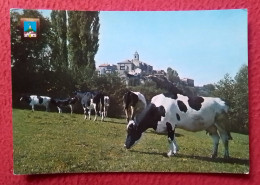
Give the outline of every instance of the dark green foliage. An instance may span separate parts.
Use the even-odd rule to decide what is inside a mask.
[[[230,107],[229,111],[230,119],[230,130],[236,132],[244,133],[248,133],[248,115],[249,117],[248,110],[248,67],[247,65],[243,65],[240,69],[239,71],[236,75],[234,79],[232,79],[227,73],[224,77],[224,79],[220,80],[215,86],[216,88],[214,92],[213,90],[213,95],[221,98],[226,101],[229,107]]]
[[[177,71],[172,69],[173,68],[168,67],[167,70],[167,79],[171,82],[176,84],[180,82],[180,79],[178,74]]]
[[[129,88],[133,91],[142,92],[140,93],[144,94],[147,101],[148,102],[150,102],[153,96],[154,97],[156,95],[167,92],[167,90],[165,89],[158,88],[156,83],[154,81],[150,81],[149,79],[149,81],[145,81],[145,83],[141,85]]]

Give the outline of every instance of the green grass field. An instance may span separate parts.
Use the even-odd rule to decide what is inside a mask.
[[[192,172],[249,173],[249,140],[247,135],[232,133],[233,140],[230,143],[230,154],[231,158],[228,160],[223,160],[223,146],[220,142],[219,149],[219,156],[216,160],[210,158],[212,147],[212,139],[204,132],[191,133],[181,130],[177,130],[177,139],[180,149],[178,155],[169,158],[165,156],[168,151],[168,144],[166,136],[157,134],[152,130],[147,130],[137,145],[128,151],[123,147],[126,135],[126,125],[124,119],[113,119],[107,118],[105,122],[84,120],[83,115],[77,114],[71,115],[67,113],[60,114],[56,113],[40,111],[31,112],[30,110],[13,109],[13,127],[14,149],[14,174],[21,174],[63,173],[72,172],[156,172]]]

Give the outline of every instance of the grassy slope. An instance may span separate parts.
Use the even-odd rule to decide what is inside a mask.
[[[180,147],[179,155],[169,158],[165,157],[168,150],[167,139],[165,135],[159,135],[150,130],[148,130],[138,144],[132,150],[125,150],[123,146],[126,134],[126,127],[124,120],[108,118],[106,122],[84,120],[82,115],[78,115],[62,114],[39,111],[32,112],[28,110],[23,110],[13,109],[13,116],[14,154],[14,174],[46,173],[77,172],[100,172],[111,171],[115,172],[120,171],[144,171],[183,172],[187,171],[192,172],[216,172],[239,173],[245,173],[249,171],[249,143],[248,136],[239,134],[232,134],[234,140],[230,142],[230,151],[231,159],[226,162],[223,158],[223,146],[220,142],[219,151],[219,158],[214,160],[210,159],[212,144],[211,138],[203,132],[192,133],[181,130],[177,130],[177,140]]]

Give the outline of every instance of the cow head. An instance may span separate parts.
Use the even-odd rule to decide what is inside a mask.
[[[161,121],[161,117],[165,117],[165,110],[163,106],[156,107],[154,104],[151,104],[147,106],[141,114],[137,116],[137,118],[133,121],[134,120],[130,120],[127,126],[127,135],[125,143],[125,147],[128,149],[130,149],[133,145],[137,143],[141,137],[143,132],[147,130],[148,128],[152,128],[156,130],[158,121]]]
[[[26,103],[30,103],[31,102],[31,98],[28,96],[22,96],[20,99],[20,101],[25,101]]]

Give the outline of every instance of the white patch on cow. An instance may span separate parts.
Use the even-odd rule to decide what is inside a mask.
[[[135,122],[132,120],[130,120],[127,126],[127,130],[131,124],[134,125],[135,125]]]

